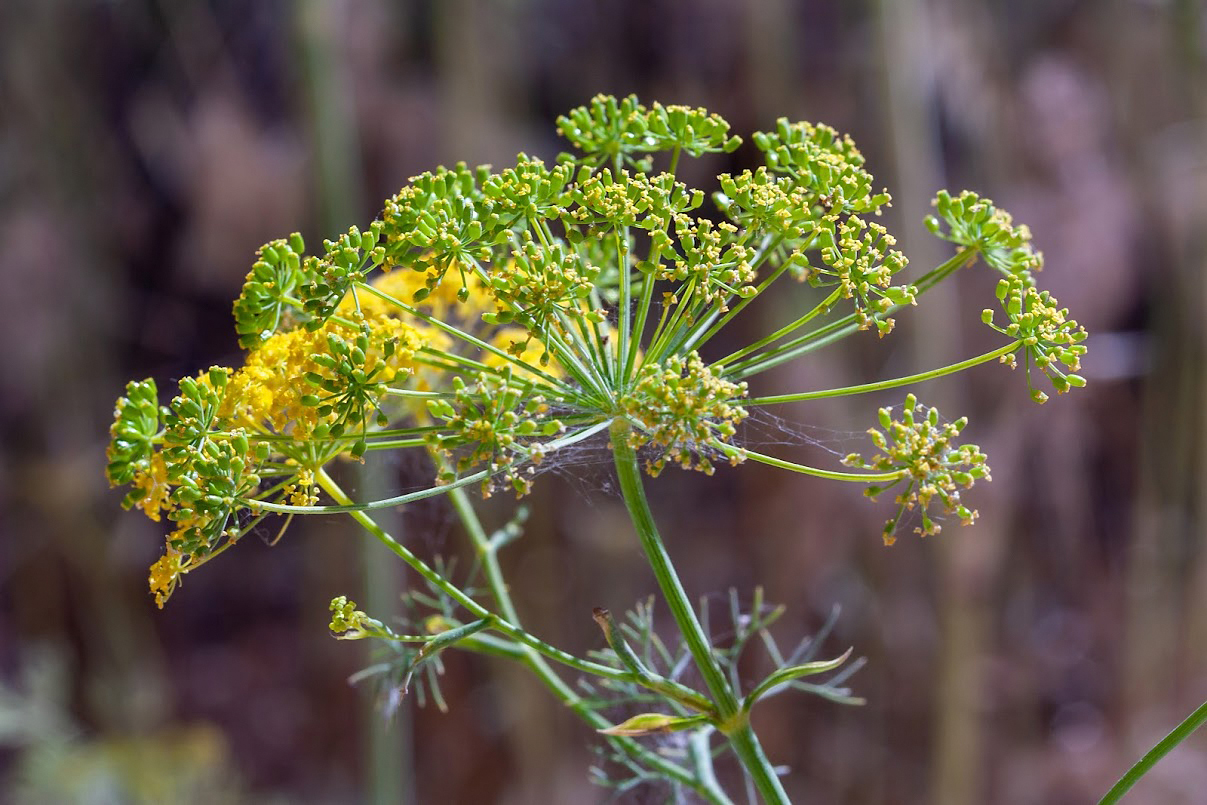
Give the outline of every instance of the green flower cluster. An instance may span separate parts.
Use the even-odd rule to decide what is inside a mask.
[[[655,477],[672,461],[685,469],[695,469],[711,475],[715,469],[708,457],[710,443],[714,440],[728,441],[734,436],[737,426],[748,414],[736,401],[747,394],[747,384],[725,381],[694,352],[684,357],[674,355],[663,365],[645,364],[630,395],[620,400],[621,409],[638,427],[630,432],[629,441],[634,447],[651,446],[655,455],[646,462],[647,471]]]
[[[1004,328],[994,324],[994,311],[987,309],[982,314],[983,321],[995,330],[1020,341],[1025,349],[1028,386],[1035,401],[1041,403],[1048,399],[1046,394],[1032,385],[1030,372],[1033,365],[1047,376],[1058,393],[1065,393],[1071,388],[1085,386],[1085,379],[1075,373],[1080,368],[1080,359],[1088,350],[1082,342],[1088,337],[1086,329],[1068,317],[1068,308],[1061,308],[1048,291],[1040,291],[1017,275],[999,280],[996,294],[1010,322]],[[1013,369],[1018,362],[1012,353],[1005,360]]]
[[[541,441],[565,431],[566,426],[561,420],[549,416],[549,406],[544,396],[530,393],[525,384],[513,384],[509,373],[500,376],[482,373],[473,384],[467,384],[459,377],[453,377],[453,399],[428,400],[428,413],[441,427],[427,437],[433,451],[445,459],[445,465],[436,478],[440,483],[452,483],[459,476],[486,464],[487,473],[482,488],[484,496],[490,496],[496,477],[510,483],[519,497],[530,491],[533,466],[522,469],[524,463],[539,464],[544,453]]]
[[[659,152],[683,151],[696,158],[706,153],[733,152],[742,143],[739,137],[729,135],[729,124],[722,118],[703,109],[677,105],[665,106],[657,102],[649,110],[631,95],[619,101],[612,96],[598,95],[586,107],[580,107],[557,119],[558,133],[567,139],[583,155],[578,161],[591,167],[611,165],[618,170],[622,164],[630,165],[640,171],[648,171],[651,163],[648,155]]]
[[[875,325],[882,338],[892,331],[895,321],[885,315],[893,308],[908,304],[916,304],[916,289],[911,286],[893,286],[891,282],[894,275],[909,263],[901,252],[891,248],[897,242],[883,226],[853,215],[839,224],[837,232],[823,229],[819,240],[825,268],[813,269],[811,278],[816,286],[828,285],[827,278],[833,276],[844,298],[855,299],[856,316],[861,330]]]
[[[871,459],[854,452],[839,467],[814,467],[760,453],[742,443],[741,424],[760,407],[896,389],[999,360],[1040,370],[1060,393],[1085,383],[1076,373],[1087,334],[1031,276],[1043,264],[1025,228],[977,194],[940,194],[929,227],[959,247],[954,256],[909,283],[898,279],[909,265],[887,229],[874,220],[889,203],[852,140],[827,126],[780,119],[772,131],[753,133],[752,168],[720,175],[712,189],[689,188],[678,176],[680,158],[732,152],[742,143],[721,117],[701,109],[601,96],[558,119],[558,129],[578,152],[561,154],[552,165],[522,153],[505,168],[441,167],[412,178],[365,228],[353,227],[309,256],[297,233],[260,248],[233,311],[243,362],[180,380],[179,393],[162,407],[153,380],[131,383],[116,407],[106,470],[112,484],[130,487],[123,504],[175,523],[148,581],[161,607],[185,574],[222,553],[270,515],[346,513],[424,580],[434,595],[423,599],[422,634],[397,634],[341,596],[331,601],[331,629],[338,637],[388,640],[392,659],[373,666],[402,695],[414,679],[438,701],[439,653],[453,646],[521,661],[598,731],[610,737],[637,780],[659,776],[711,802],[728,802],[712,767],[718,735],[733,748],[765,802],[788,801],[748,722],[750,707],[783,689],[807,690],[841,701],[856,701],[841,689],[802,680],[840,667],[848,656],[816,662],[798,651],[784,657],[767,638],[761,602],[745,620],[734,605],[735,634],[719,649],[687,600],[648,507],[641,470],[656,476],[671,464],[711,475],[717,456],[736,464],[748,460],[824,479],[865,484],[870,497],[896,489],[897,510],[884,529],[889,544],[907,512],[919,509],[919,534],[935,534],[943,512],[970,524],[976,516],[960,495],[990,472],[980,448],[957,442],[967,420],[946,421],[909,395],[900,411],[882,408]],[[587,661],[548,645],[521,628],[497,552],[518,535],[515,524],[489,535],[464,490],[478,484],[486,497],[502,485],[527,495],[539,467],[560,451],[594,437],[609,439],[618,482],[638,538],[681,634],[683,661],[644,646],[598,611],[613,654],[606,662]],[[917,374],[843,387],[751,398],[748,379],[863,331],[892,332],[895,313],[978,257],[1005,276],[996,294],[1009,321],[1000,327],[989,310],[983,320],[1009,341],[988,353]],[[466,587],[453,582],[451,562],[430,565],[374,522],[371,511],[448,494],[476,556]],[[327,465],[376,451],[419,450],[435,473],[423,489],[380,500],[356,501],[342,489]],[[549,668],[555,661],[644,700],[655,695],[668,709],[612,725]],[[753,303],[767,292],[780,295],[778,308],[800,306],[787,323],[717,357],[717,345],[740,317],[743,334],[762,325],[767,309]],[[743,646],[758,634],[778,668],[744,694],[736,672]],[[632,738],[670,730],[684,732],[691,757],[679,759],[643,748]],[[677,680],[690,657],[707,692]]]
[[[853,453],[844,458],[845,465],[864,469],[900,473],[899,479],[889,484],[869,487],[866,494],[873,498],[885,491],[905,485],[897,495],[898,513],[885,524],[884,537],[886,544],[894,543],[896,530],[902,516],[916,507],[920,510],[921,524],[914,530],[923,536],[937,534],[942,528],[930,514],[931,503],[938,503],[943,512],[955,514],[966,525],[977,518],[977,512],[961,503],[960,490],[969,488],[978,480],[990,480],[987,456],[974,444],[957,445],[956,439],[967,424],[966,418],[943,424],[936,408],[925,409],[911,393],[906,399],[899,418],[894,420],[891,408],[881,408],[879,414],[881,429],[868,430],[874,444],[881,452],[869,459]]]
[[[928,216],[925,221],[927,228],[935,235],[965,248],[977,251],[990,266],[1006,274],[1017,276],[1029,285],[1034,283],[1030,272],[1042,270],[1043,254],[1032,250],[1030,229],[1024,225],[1015,226],[1011,215],[995,206],[991,201],[967,190],[954,197],[942,189],[933,202],[939,216]],[[948,230],[942,229],[945,222]]]
[[[380,621],[369,616],[364,612],[357,609],[356,603],[341,595],[332,599],[329,609],[332,614],[329,630],[339,639],[362,639],[368,637],[394,637],[393,632]]]

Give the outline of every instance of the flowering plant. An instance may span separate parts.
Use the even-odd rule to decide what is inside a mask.
[[[1026,228],[976,194],[939,195],[930,229],[956,246],[953,257],[910,282],[901,279],[908,261],[875,218],[891,199],[874,182],[853,142],[827,126],[779,121],[774,130],[753,135],[763,165],[719,178],[711,200],[675,177],[681,157],[736,150],[741,142],[721,117],[700,109],[600,96],[557,121],[575,151],[550,164],[522,154],[505,170],[444,168],[412,178],[365,230],[354,228],[309,256],[299,234],[262,246],[233,310],[245,356],[239,368],[215,367],[180,382],[178,394],[162,407],[154,380],[131,383],[117,405],[107,472],[112,483],[130,487],[124,504],[174,524],[150,576],[150,589],[161,607],[186,574],[231,548],[269,516],[347,514],[425,579],[431,592],[411,596],[416,613],[371,617],[342,596],[332,602],[331,630],[342,639],[375,639],[398,647],[393,667],[401,691],[413,684],[437,696],[438,654],[454,646],[520,661],[606,739],[622,778],[599,773],[599,781],[622,787],[657,777],[715,803],[730,801],[712,772],[719,748],[732,748],[753,786],[768,803],[788,799],[749,722],[758,702],[789,690],[812,692],[840,702],[858,702],[842,684],[855,664],[780,651],[765,630],[780,612],[757,601],[725,643],[715,642],[682,587],[646,500],[641,469],[654,476],[671,465],[712,474],[717,463],[753,461],[821,478],[864,484],[871,498],[893,489],[896,507],[883,532],[888,544],[911,517],[922,535],[937,533],[944,514],[969,523],[977,516],[960,495],[990,471],[978,447],[957,442],[966,420],[947,421],[909,395],[902,407],[881,409],[871,457],[849,454],[841,467],[812,467],[743,448],[736,437],[750,412],[761,407],[904,387],[994,361],[1022,367],[1033,398],[1042,403],[1041,374],[1058,393],[1085,384],[1076,373],[1087,333],[1033,279],[1042,262]],[[529,493],[538,465],[591,438],[607,439],[634,530],[680,632],[676,641],[659,640],[646,605],[619,621],[602,608],[594,613],[609,649],[586,658],[564,653],[524,629],[496,557],[521,531],[519,521],[488,535],[467,491]],[[997,306],[982,317],[1004,340],[991,352],[924,373],[849,387],[752,398],[747,379],[856,333],[890,334],[896,313],[978,257],[1000,275]],[[485,585],[473,590],[443,565],[428,563],[374,522],[373,511],[447,494],[472,544]],[[434,466],[430,487],[383,500],[354,501],[327,470],[332,461],[378,451],[421,450]],[[818,288],[816,304],[793,321],[730,354],[709,358],[716,337],[774,284],[790,279]],[[739,656],[756,635],[767,646],[777,670],[745,691],[735,670]],[[651,700],[659,707],[613,725],[602,703]],[[558,675],[555,664],[588,676],[612,696],[583,695]],[[682,743],[680,756],[658,753],[637,739],[672,732]],[[838,671],[822,685],[805,678]],[[703,687],[686,682],[692,664]]]

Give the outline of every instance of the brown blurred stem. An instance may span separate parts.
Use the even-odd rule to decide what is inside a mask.
[[[984,546],[996,542],[995,534],[982,524],[974,538],[936,540],[934,545],[941,583],[936,602],[942,637],[934,694],[935,737],[929,801],[942,805],[957,805],[978,800],[982,786],[980,692],[983,686],[977,660],[986,639],[988,608],[976,580],[989,574],[993,553]],[[937,139],[937,123],[927,111],[934,109],[933,47],[928,5],[920,0],[878,0],[878,10],[883,58],[884,97],[898,191],[894,199],[902,219],[904,251],[930,264],[938,258],[937,241],[924,235],[920,224],[928,211],[927,203],[943,183],[943,167]],[[950,346],[961,342],[953,317],[930,317],[926,328],[913,328],[913,354],[920,366],[947,363]],[[957,309],[956,289],[950,284],[932,289],[926,301],[934,309]],[[951,384],[927,392],[945,408],[962,409],[965,403],[958,387]]]
[[[305,86],[308,94],[320,228],[328,238],[363,219],[361,170],[352,93],[353,84],[346,72],[345,36],[348,4],[306,0],[297,6],[297,42],[304,66]],[[409,717],[404,709],[390,722],[381,716],[371,698],[366,698],[362,716],[369,750],[365,782],[366,802],[375,803],[415,802],[415,795],[406,782],[414,779]],[[359,540],[366,607],[373,612],[395,612],[404,587],[398,566],[375,540]],[[381,459],[369,454],[357,471],[357,486],[374,498],[388,495],[385,467]],[[392,530],[400,530],[401,522],[389,524]]]

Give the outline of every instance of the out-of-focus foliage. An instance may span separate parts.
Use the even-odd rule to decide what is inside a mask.
[[[19,687],[0,686],[0,746],[15,754],[6,796],[17,805],[64,802],[86,805],[181,803],[185,805],[221,804],[230,805],[249,801],[235,769],[225,737],[214,725],[180,724],[144,733],[90,735],[74,721],[66,685],[70,682],[62,657],[52,652],[32,652]]]

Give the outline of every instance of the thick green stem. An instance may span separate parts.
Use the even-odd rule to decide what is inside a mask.
[[[1099,802],[1099,805],[1112,805],[1120,800],[1135,783],[1148,772],[1158,761],[1200,727],[1207,721],[1207,702],[1205,702],[1139,760],[1107,793]]]
[[[498,561],[497,546],[490,540],[464,489],[456,489],[449,493],[450,501],[468,535],[481,564],[488,586],[504,617],[517,627],[522,626]],[[545,659],[531,646],[519,644],[520,659],[555,696],[594,729],[601,730],[611,726],[608,720],[587,705],[571,686],[561,679]],[[612,737],[612,741],[629,753],[672,779],[690,787],[709,801],[720,805],[729,802],[722,797],[717,797],[706,781],[697,781],[682,768],[651,751],[632,739]]]
[[[764,800],[769,804],[788,803],[788,798],[772,766],[764,754],[735,694],[714,655],[709,638],[705,634],[659,534],[645,495],[638,458],[628,439],[632,429],[627,421],[618,418],[612,423],[611,434],[612,449],[620,487],[640,542],[679,630],[713,699],[720,722],[718,726],[729,739],[736,753]]]

